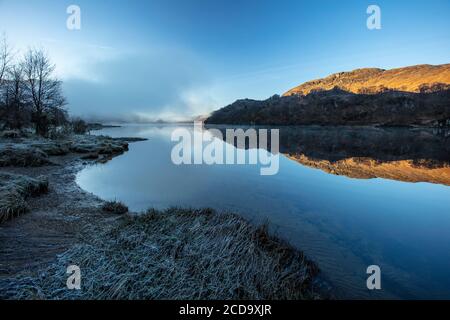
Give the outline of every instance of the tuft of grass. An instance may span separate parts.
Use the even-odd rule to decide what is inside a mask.
[[[95,160],[99,158],[99,154],[97,153],[89,153],[81,157],[81,159],[86,160]]]
[[[119,201],[106,201],[102,207],[102,210],[106,212],[117,214],[124,214],[128,212],[129,211],[128,207],[121,202]]]
[[[150,210],[145,214],[137,216],[126,215],[113,227],[98,226],[96,230],[90,230],[84,241],[58,256],[58,260],[44,271],[38,271],[36,275],[0,280],[0,299],[92,299],[96,300],[111,299],[252,299],[313,299],[320,298],[313,285],[318,269],[303,254],[286,243],[268,234],[266,226],[256,228],[239,216],[231,214],[218,214],[211,210],[194,210],[173,208],[165,211]],[[81,290],[66,290],[66,267],[72,264],[79,265],[83,274]]]
[[[26,200],[29,197],[36,196],[48,192],[48,181],[43,177],[33,178],[26,176],[7,173],[0,173],[0,222],[3,222],[28,211],[28,206]]]
[[[17,139],[22,137],[22,135],[20,131],[18,130],[6,130],[1,132],[0,133],[0,137],[10,139]]]
[[[45,141],[34,142],[30,144],[31,147],[36,148],[42,151],[49,156],[60,156],[68,154],[70,152],[69,148],[70,144],[68,142],[64,141],[59,142],[51,140],[43,140]]]
[[[128,150],[128,143],[120,139],[116,139],[104,136],[85,136],[75,135],[71,143],[70,150],[76,153],[96,153],[104,155],[112,155],[121,154]]]
[[[0,167],[12,166],[25,167],[33,167],[51,164],[51,162],[48,158],[48,155],[42,150],[25,145],[17,144],[12,145],[8,145],[0,146]]]
[[[2,192],[0,189],[0,223],[27,212],[29,209],[27,204],[23,196],[18,192],[14,190],[7,192]]]

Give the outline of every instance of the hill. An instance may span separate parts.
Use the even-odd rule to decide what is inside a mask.
[[[334,74],[322,79],[309,81],[286,92],[283,96],[289,96],[297,94],[305,95],[318,90],[330,90],[336,87],[349,92],[356,93],[378,93],[393,90],[407,92],[428,92],[430,88],[435,90],[450,89],[450,64],[442,65],[419,65],[388,70],[373,68],[367,68],[359,69],[349,72],[342,72]]]
[[[390,70],[374,69],[362,69],[332,75],[323,79],[307,82],[289,91],[281,97],[277,95],[263,101],[246,99],[238,100],[232,104],[214,112],[205,122],[211,124],[290,125],[307,125],[311,124],[326,125],[364,125],[409,126],[415,125],[426,126],[450,126],[450,64],[438,66],[422,65]]]

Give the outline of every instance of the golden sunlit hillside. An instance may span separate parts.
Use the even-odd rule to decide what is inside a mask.
[[[407,67],[388,70],[373,68],[369,68],[357,69],[350,72],[342,72],[331,75],[325,78],[309,81],[286,92],[283,96],[288,96],[297,94],[306,95],[313,91],[324,90],[330,90],[336,87],[354,93],[377,93],[389,90],[394,90],[410,92],[422,92],[432,90],[448,89],[450,86],[450,64],[444,64],[442,65],[418,65]]]

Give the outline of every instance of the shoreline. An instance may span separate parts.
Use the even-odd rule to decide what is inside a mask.
[[[76,174],[88,165],[106,162],[128,150],[128,144],[124,151],[118,150],[103,157],[93,157],[89,150],[77,153],[48,157],[52,164],[35,167],[1,167],[0,172],[36,177],[44,175],[48,180],[49,189],[47,194],[28,198],[29,212],[0,224],[0,286],[2,299],[20,298],[29,299],[79,299],[96,299],[92,295],[74,294],[48,283],[48,279],[61,277],[60,282],[67,277],[61,265],[61,258],[70,254],[77,256],[84,253],[91,243],[96,243],[96,249],[106,245],[103,240],[108,238],[112,247],[122,237],[128,246],[135,233],[142,227],[162,229],[167,224],[171,225],[173,219],[185,221],[185,228],[175,243],[160,245],[165,253],[154,258],[165,260],[173,258],[165,246],[172,247],[182,241],[183,245],[177,251],[197,252],[205,261],[205,267],[184,280],[197,279],[190,294],[205,299],[225,298],[266,299],[322,299],[317,281],[318,268],[300,252],[283,241],[268,235],[267,230],[255,227],[239,216],[216,213],[212,210],[187,210],[174,208],[164,212],[153,210],[141,217],[134,214],[116,215],[103,211],[102,206],[107,202],[81,189],[75,182]],[[242,250],[254,250],[244,256],[258,253],[253,262],[247,265],[248,271],[260,260],[274,269],[264,272],[252,272],[259,280],[249,280],[253,276],[244,270],[237,272],[229,270],[230,266],[224,265],[213,267],[209,265],[218,258],[210,252],[219,248],[206,248],[206,243],[212,243],[220,247],[230,264],[236,264],[232,270],[237,268],[239,262],[231,258]],[[173,283],[160,284],[160,296],[152,292],[142,296],[130,289],[120,291],[112,284],[116,294],[96,294],[105,299],[179,298],[183,296]],[[210,276],[222,273],[236,279],[227,281],[222,284],[224,289],[243,282],[245,287],[227,294],[222,291],[204,291],[200,282],[211,281],[211,287],[216,287],[215,278]],[[182,268],[177,277],[184,277],[187,273],[185,264],[190,262],[190,256],[182,254],[182,259],[173,261],[172,269]],[[141,258],[153,251],[141,247],[139,241],[133,244],[137,256]],[[236,251],[230,251],[221,241],[235,239]],[[274,291],[258,289],[265,282],[279,288]],[[214,232],[203,233],[203,228],[195,228],[201,221]],[[127,143],[142,139],[119,138],[113,140]],[[192,228],[196,230],[190,239],[181,240]],[[173,225],[167,236],[180,231],[178,225]],[[121,248],[106,247],[105,250],[120,254]],[[127,279],[136,286],[140,284],[138,279]],[[54,295],[57,290],[64,291],[67,296]],[[90,286],[100,285],[94,279],[90,279]],[[98,261],[96,254],[84,258]],[[204,239],[195,246],[192,239]],[[248,248],[241,248],[238,244],[246,242]],[[118,264],[114,273],[123,271]],[[208,238],[217,231],[213,242]],[[48,274],[45,279],[39,278],[39,274]],[[159,272],[166,267],[160,266]],[[157,242],[162,239],[151,239]],[[154,224],[155,218],[159,224]]]
[[[94,160],[82,159],[83,155],[69,154],[71,155],[50,157],[57,164],[38,167],[2,167],[0,171],[33,177],[47,176],[49,187],[48,193],[35,197],[28,197],[29,211],[2,223],[0,227],[0,237],[1,241],[0,248],[0,279],[7,275],[13,275],[30,268],[41,267],[63,249],[68,248],[79,241],[79,234],[85,225],[103,220],[109,223],[112,217],[102,212],[101,206],[105,201],[85,191],[76,184],[76,174],[87,166],[93,164]]]

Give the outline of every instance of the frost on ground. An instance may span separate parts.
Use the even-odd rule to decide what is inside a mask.
[[[50,164],[50,161],[47,154],[41,150],[25,144],[4,144],[0,146],[0,167],[13,166],[23,167],[27,167],[40,166]]]
[[[87,154],[85,158],[104,160],[109,157],[120,154],[128,150],[128,141],[121,139],[116,139],[104,136],[76,135],[71,135],[61,139],[45,139],[34,136],[27,136],[10,138],[12,135],[3,135],[0,141],[0,167],[14,166],[19,167],[34,167],[52,164],[50,157],[66,155],[70,153]]]
[[[24,134],[14,131],[0,133],[0,167],[38,167],[54,165],[53,159],[58,156],[63,156],[71,153],[76,154],[83,154],[81,158],[95,160],[103,162],[109,160],[112,156],[120,154],[128,150],[128,142],[123,139],[116,139],[104,136],[76,135],[70,135],[62,139],[45,139],[29,134]],[[0,222],[4,221],[28,211],[26,199],[30,196],[35,196],[47,190],[49,185],[46,180],[42,177],[34,179],[23,175],[14,175],[10,173],[0,173]]]
[[[0,280],[0,298],[5,299],[275,299],[302,299],[321,298],[314,290],[313,281],[318,269],[298,251],[279,240],[268,235],[265,227],[256,228],[238,216],[230,214],[217,214],[211,210],[194,210],[170,209],[163,212],[152,210],[137,216],[126,215],[116,224],[109,226],[93,226],[87,231],[84,241],[61,254],[51,266],[34,274],[21,274],[14,278]],[[70,264],[81,267],[81,290],[69,290],[66,286],[67,276],[66,269]]]
[[[29,197],[39,195],[48,191],[48,181],[43,177],[33,178],[22,175],[0,172],[0,222],[5,221],[15,216],[19,215],[28,211],[28,206],[26,200]]]

